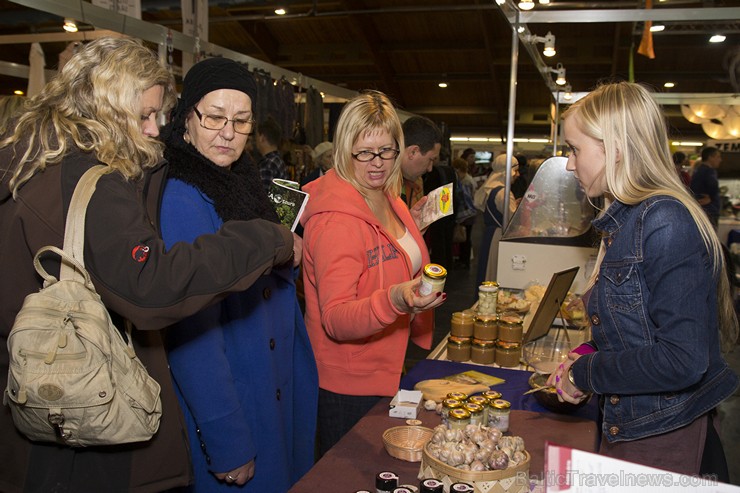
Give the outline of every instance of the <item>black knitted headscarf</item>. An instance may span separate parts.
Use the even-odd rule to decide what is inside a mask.
[[[247,93],[254,106],[257,93],[257,87],[252,75],[246,68],[232,60],[224,58],[210,58],[197,63],[188,72],[183,82],[183,90],[177,105],[171,114],[171,121],[162,131],[162,138],[166,146],[164,155],[169,163],[169,177],[181,180],[199,189],[213,202],[216,212],[224,222],[232,219],[245,220],[260,218],[279,222],[273,206],[263,188],[257,167],[246,152],[228,169],[218,166],[198,152],[196,148],[184,140],[185,123],[193,107],[207,94],[218,89],[232,89]]]

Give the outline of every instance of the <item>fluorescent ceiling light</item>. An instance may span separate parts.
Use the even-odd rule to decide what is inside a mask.
[[[533,1],[531,0],[520,0],[518,4],[519,9],[527,11],[533,9],[535,5]]]
[[[726,37],[725,35],[719,34],[715,34],[710,38],[709,42],[714,43],[720,43],[725,41]]]
[[[650,32],[660,32],[665,30],[665,25],[661,24],[655,24],[650,27]]]
[[[675,83],[669,81],[664,83],[664,87],[668,88],[672,88],[675,87]]]
[[[283,8],[276,8],[274,12],[275,14],[281,16],[286,14],[286,10]]]

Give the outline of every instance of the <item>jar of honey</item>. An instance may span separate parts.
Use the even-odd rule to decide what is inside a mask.
[[[520,364],[521,352],[521,344],[516,342],[509,342],[501,340],[496,341],[495,354],[495,363],[502,367],[515,367]],[[472,349],[471,351],[471,359],[472,357]]]
[[[464,407],[470,414],[470,424],[474,424],[483,425],[483,419],[485,408],[479,404],[472,402],[465,402]]]
[[[451,317],[451,322],[450,335],[458,337],[470,337],[473,335],[475,319],[473,311],[466,310],[461,312],[454,312]]]
[[[498,339],[503,341],[510,342],[521,343],[523,339],[523,316],[514,312],[505,312],[498,315]]]
[[[476,317],[473,329],[473,336],[475,339],[490,340],[494,340],[497,338],[498,330],[498,325],[495,317],[494,317],[484,315]]]
[[[471,346],[471,361],[480,364],[493,364],[495,360],[495,341],[491,340],[483,340],[473,338]]]
[[[498,399],[491,402],[488,411],[488,426],[496,427],[503,433],[507,432],[509,428],[509,423],[511,403],[502,399]]]
[[[451,409],[448,416],[448,425],[447,425],[449,429],[464,429],[467,425],[471,424],[471,416],[469,411],[462,407],[459,408]]]
[[[460,409],[463,407],[463,403],[455,399],[445,398],[442,403],[441,418],[442,424],[448,425],[448,417],[451,411],[455,409]]]
[[[470,360],[471,352],[471,337],[462,338],[462,337],[449,336],[447,343],[447,359],[451,361],[460,362],[465,362]]]

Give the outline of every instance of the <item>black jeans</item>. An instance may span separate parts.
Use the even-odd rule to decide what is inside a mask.
[[[377,396],[355,396],[334,393],[323,389],[319,389],[318,410],[318,443],[320,456],[322,456],[342,438],[381,398]]]

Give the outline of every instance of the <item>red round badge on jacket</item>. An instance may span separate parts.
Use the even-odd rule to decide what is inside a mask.
[[[137,262],[141,263],[145,262],[148,258],[149,253],[150,249],[148,246],[140,244],[140,245],[135,246],[132,250],[131,254],[133,259]]]

